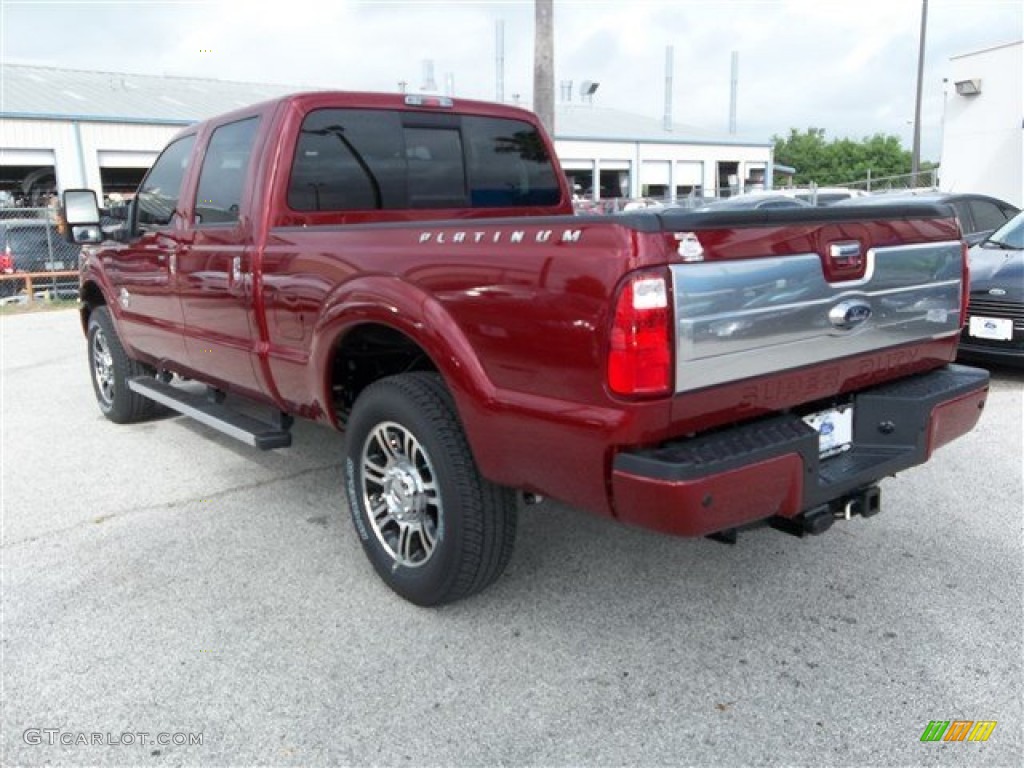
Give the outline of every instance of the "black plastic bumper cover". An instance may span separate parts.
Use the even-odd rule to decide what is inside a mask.
[[[802,508],[806,510],[832,501],[877,482],[881,478],[925,462],[933,445],[929,430],[935,408],[987,388],[990,374],[985,370],[953,364],[938,370],[862,391],[853,396],[854,417],[852,446],[844,454],[820,460],[818,433],[793,414],[775,416],[716,433],[665,443],[659,447],[619,453],[614,460],[614,472],[666,482],[686,482],[720,474],[786,455],[799,454],[805,471]]]

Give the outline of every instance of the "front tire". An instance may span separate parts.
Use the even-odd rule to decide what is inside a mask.
[[[112,422],[123,424],[139,421],[152,417],[156,412],[156,403],[132,391],[127,384],[130,378],[154,374],[152,368],[129,357],[118,336],[108,309],[104,305],[92,310],[89,319],[87,336],[89,365],[94,392],[101,411]]]
[[[514,544],[517,511],[514,491],[493,484],[480,476],[457,415],[452,399],[438,374],[417,372],[386,378],[367,387],[355,403],[348,426],[345,462],[346,496],[363,548],[380,577],[398,594],[417,605],[438,605],[466,597],[482,590],[498,578],[509,561]]]

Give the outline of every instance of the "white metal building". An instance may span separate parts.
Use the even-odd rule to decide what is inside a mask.
[[[93,188],[99,195],[133,190],[169,138],[183,126],[229,110],[306,88],[299,86],[241,83],[196,78],[162,77],[5,64],[0,69],[0,188],[11,196],[36,205],[54,191],[80,187]],[[556,107],[556,149],[568,175],[581,192],[602,197],[675,197],[690,194],[718,195],[771,186],[772,146],[769,141],[750,141],[726,134],[715,134],[676,124],[666,131],[661,121],[586,104],[564,103]]]
[[[161,77],[4,64],[0,69],[0,189],[25,202],[38,204],[52,191],[80,187],[93,188],[98,194],[133,190],[170,137],[182,127],[218,113],[294,91],[295,87],[226,82],[193,78]]]
[[[736,136],[702,131],[689,126],[674,124],[666,131],[663,121],[590,105],[562,103],[556,106],[556,150],[564,170],[587,197],[592,190],[602,197],[649,197],[673,199],[691,194],[718,196],[738,193],[745,190],[771,188],[773,146],[771,142],[750,140]]]
[[[951,58],[947,82],[939,187],[947,191],[984,193],[1007,201],[1024,209],[1024,41],[1018,41]]]

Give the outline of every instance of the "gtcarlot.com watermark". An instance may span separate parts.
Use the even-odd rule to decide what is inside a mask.
[[[175,732],[171,733],[161,732],[156,734],[149,732],[97,732],[71,731],[53,728],[28,728],[23,733],[22,738],[27,745],[70,746],[203,746],[204,733]]]

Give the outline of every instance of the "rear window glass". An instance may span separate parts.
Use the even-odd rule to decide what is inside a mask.
[[[554,169],[541,136],[532,125],[513,120],[479,117],[467,117],[462,121],[469,144],[469,177],[473,207],[510,207],[528,205],[556,205],[560,196],[560,189]]]
[[[817,195],[817,205],[829,205],[844,200],[851,199],[852,196],[844,193],[826,193]]]
[[[408,194],[408,208],[433,208],[460,207],[466,205],[466,190],[464,156],[460,132],[457,128],[425,127],[404,127],[402,133],[405,144],[405,157],[407,164]]]
[[[429,121],[421,114],[374,110],[314,110],[303,122],[292,166],[287,197],[290,208],[301,211],[381,210],[465,207],[488,208],[558,204],[561,192],[554,169],[540,135],[530,124],[513,120],[452,115],[430,116]]]
[[[1006,218],[998,206],[988,201],[971,201],[970,206],[974,219],[976,231],[980,231],[993,230],[998,228],[1006,222]]]
[[[30,228],[11,228],[7,230],[7,243],[13,250],[26,249],[46,249],[48,242],[47,234],[44,227],[34,227]]]

